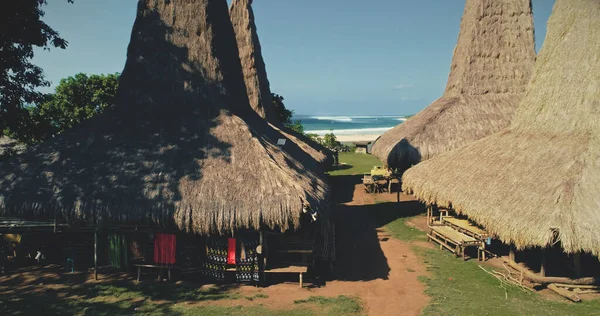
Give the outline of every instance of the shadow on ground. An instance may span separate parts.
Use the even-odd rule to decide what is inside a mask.
[[[0,277],[0,307],[5,315],[71,315],[75,314],[110,315],[132,314],[136,312],[153,313],[164,315],[180,315],[177,310],[172,309],[173,304],[188,301],[200,302],[205,301],[215,301],[225,299],[236,299],[235,289],[239,286],[232,285],[213,286],[209,288],[200,288],[197,284],[187,283],[165,283],[156,281],[137,283],[129,276],[121,273],[102,275],[101,281],[97,282],[91,281],[88,273],[65,274],[59,266],[47,266],[43,267],[32,267],[15,271],[12,275]]]
[[[369,195],[364,198],[360,185],[362,176],[337,176],[331,178],[333,193],[333,199],[336,203],[333,216],[336,226],[336,260],[335,271],[332,278],[337,280],[354,281],[366,281],[378,279],[388,279],[390,268],[380,245],[380,237],[378,233],[382,232],[382,227],[400,218],[411,217],[424,212],[422,204],[417,201],[385,202],[377,202],[377,195]],[[393,195],[387,194],[387,200]]]

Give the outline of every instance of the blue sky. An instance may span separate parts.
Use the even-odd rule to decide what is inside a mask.
[[[287,106],[299,114],[328,115],[397,115],[414,114],[439,97],[444,91],[465,0],[376,0],[372,1],[344,0],[253,0],[256,20],[272,91],[285,97]],[[46,15],[43,19],[69,42],[67,50],[36,51],[34,62],[41,66],[54,87],[60,79],[81,72],[92,74],[121,72],[124,67],[127,47],[136,12],[136,0],[75,0],[75,4],[68,4],[66,0],[53,0],[45,7]],[[545,37],[546,23],[555,0],[532,0],[536,33],[536,50],[540,48]],[[50,88],[42,91],[49,92],[54,89]]]

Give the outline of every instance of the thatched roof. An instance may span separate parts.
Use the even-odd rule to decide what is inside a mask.
[[[230,18],[232,22],[238,45],[246,89],[248,94],[248,98],[253,109],[262,117],[268,121],[277,129],[298,146],[319,162],[326,165],[332,163],[330,152],[323,146],[314,142],[306,137],[297,134],[284,127],[278,119],[276,115],[272,100],[272,95],[258,35],[252,7],[252,0],[233,0],[230,9]]]
[[[266,66],[263,57],[254,17],[254,13],[251,4],[253,0],[233,0],[230,9],[230,18],[232,22],[238,45],[245,83],[251,107],[261,116],[271,122],[277,119],[272,102],[272,96],[266,70]]]
[[[134,223],[166,226],[203,234],[224,233],[243,228],[257,229],[263,227],[285,229],[298,227],[303,206],[307,204],[322,211],[326,209],[325,201],[328,191],[317,163],[291,141],[280,148],[275,144],[283,135],[271,127],[251,109],[246,95],[236,43],[225,0],[168,1],[140,0],[115,106],[104,114],[95,117],[14,159],[0,164],[0,216],[15,216],[31,218],[48,218],[99,225]]]
[[[600,256],[600,238],[597,230],[600,226],[600,21],[600,0],[557,0],[549,22],[547,36],[540,54],[528,89],[511,126],[491,136],[422,163],[408,170],[403,176],[403,187],[423,201],[445,207],[451,207],[479,223],[506,243],[512,243],[521,248],[537,246],[547,247],[557,242],[569,253],[584,251]]]
[[[530,0],[467,0],[446,89],[443,96],[416,115],[384,134],[373,146],[373,153],[388,166],[405,170],[411,166],[446,151],[458,148],[470,142],[480,139],[508,126],[523,95],[535,62],[534,31]]]

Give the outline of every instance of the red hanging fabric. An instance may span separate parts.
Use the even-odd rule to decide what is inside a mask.
[[[157,264],[169,264],[171,265],[176,263],[175,255],[176,249],[176,235],[171,234],[155,233],[154,258],[154,262]]]
[[[236,239],[234,238],[228,238],[228,247],[227,264],[231,264],[235,265],[236,263]]]

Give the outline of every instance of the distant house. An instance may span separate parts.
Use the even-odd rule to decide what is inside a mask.
[[[355,152],[357,153],[370,154],[372,153],[372,149],[373,141],[361,141],[357,142],[353,142],[356,146]]]

